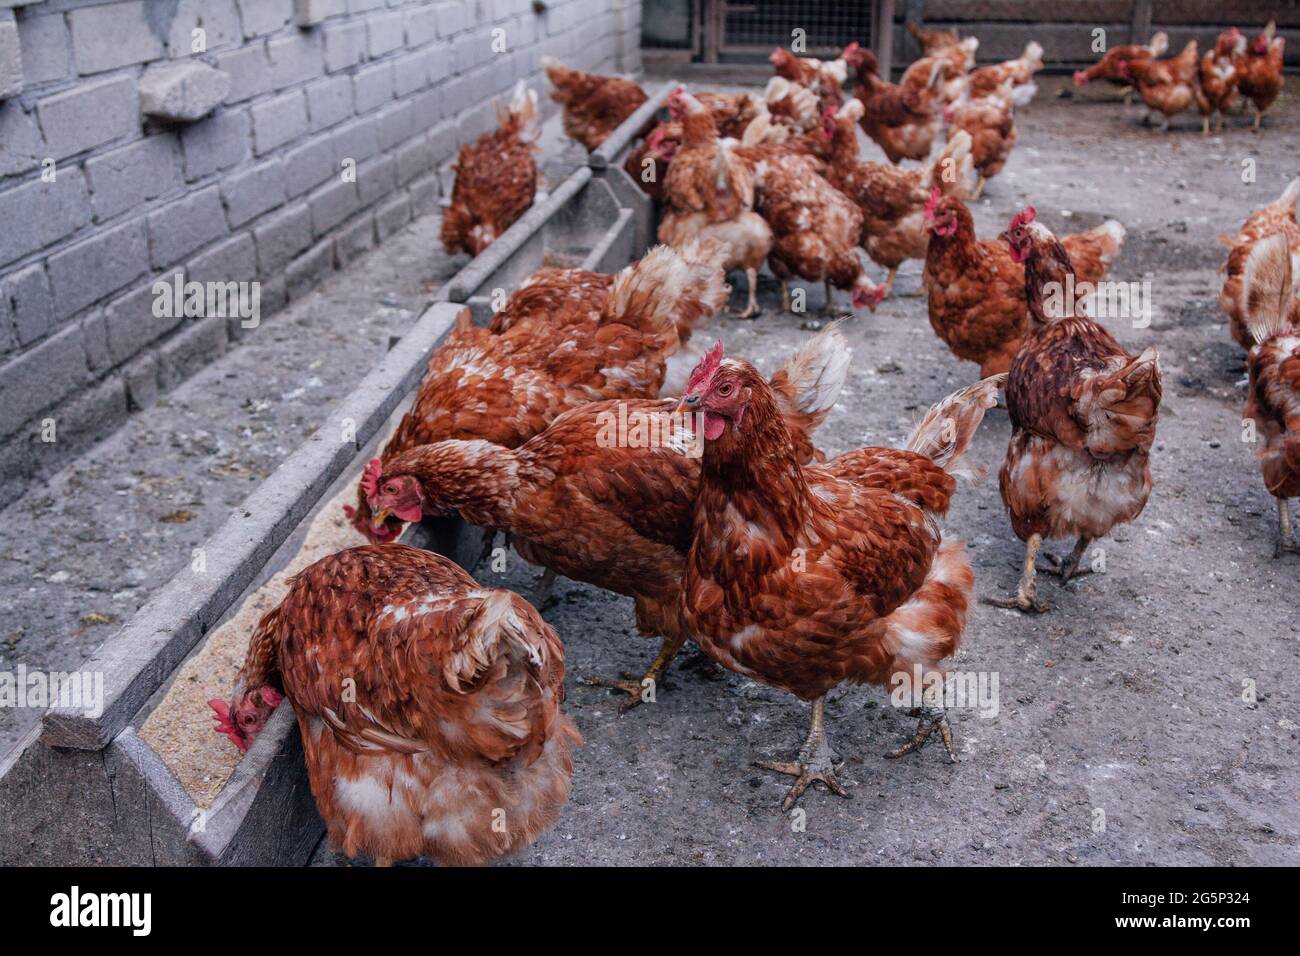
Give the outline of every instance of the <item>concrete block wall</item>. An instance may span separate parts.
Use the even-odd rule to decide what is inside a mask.
[[[445,170],[460,144],[494,126],[493,100],[522,78],[541,92],[545,112],[553,110],[538,60],[548,54],[590,71],[638,73],[641,0],[0,0],[0,494],[7,499],[59,466],[244,335],[259,334],[234,320],[155,317],[152,284],[181,272],[188,282],[259,281],[262,321],[417,216],[432,211],[450,182]],[[140,83],[147,69],[179,60],[196,60],[229,75],[228,92],[216,109],[195,122],[166,124],[142,115]],[[345,159],[355,164],[355,182],[341,175]]]

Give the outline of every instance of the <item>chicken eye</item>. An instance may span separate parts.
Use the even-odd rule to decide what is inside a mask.
[[[732,385],[729,383],[723,383],[718,388],[718,394],[724,397],[732,393]]]

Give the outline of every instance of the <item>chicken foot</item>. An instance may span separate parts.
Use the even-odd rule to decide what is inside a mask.
[[[745,270],[748,284],[748,296],[746,308],[741,313],[736,313],[736,317],[744,319],[756,316],[759,312],[757,301],[757,268],[749,268]]]
[[[987,597],[982,598],[982,602],[990,605],[1007,609],[1015,609],[1030,613],[1042,613],[1050,610],[1050,604],[1036,597],[1035,590],[1036,560],[1042,541],[1042,535],[1034,532],[1026,543],[1026,553],[1022,577],[1015,597],[1007,599]]]
[[[813,703],[809,732],[794,761],[755,761],[754,765],[771,771],[797,777],[783,801],[782,808],[787,812],[791,810],[809,786],[817,782],[823,783],[829,791],[847,799],[851,796],[839,781],[837,772],[843,763],[827,739],[824,720],[825,700],[824,694]]]
[[[1279,526],[1277,539],[1274,552],[1274,558],[1280,558],[1284,552],[1300,553],[1300,543],[1297,542],[1293,533],[1288,499],[1284,497],[1277,498]]]
[[[1091,567],[1085,566],[1081,568],[1080,564],[1092,539],[1084,535],[1080,535],[1073,549],[1067,558],[1063,559],[1047,551],[1042,551],[1042,556],[1051,566],[1051,571],[1059,576],[1059,585],[1063,587],[1073,578],[1093,573]]]
[[[924,745],[933,731],[937,729],[949,757],[949,762],[956,763],[957,757],[954,749],[952,731],[943,707],[937,704],[924,706],[920,711],[920,717],[916,731],[912,738],[885,755],[890,759],[895,759],[914,751],[919,751]]]
[[[546,567],[535,583],[533,605],[540,610],[549,607],[554,600],[552,592],[557,575],[552,569]]]
[[[657,687],[664,673],[685,642],[685,635],[676,638],[668,637],[663,639],[659,652],[649,667],[639,679],[627,672],[622,673],[622,680],[594,676],[582,678],[580,682],[590,686],[621,690],[630,696],[620,704],[620,713],[625,713],[643,702],[645,690]]]

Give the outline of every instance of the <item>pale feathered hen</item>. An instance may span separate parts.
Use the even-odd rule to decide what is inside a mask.
[[[350,857],[364,854],[380,865],[424,855],[445,864],[481,864],[525,848],[554,823],[567,798],[572,770],[571,752],[582,740],[563,710],[564,652],[557,634],[524,599],[508,591],[483,588],[449,559],[399,544],[353,548],[322,559],[296,575],[282,603],[264,616],[252,638],[231,701],[212,701],[218,729],[244,750],[254,742],[283,695],[295,707],[311,789],[333,844]]]

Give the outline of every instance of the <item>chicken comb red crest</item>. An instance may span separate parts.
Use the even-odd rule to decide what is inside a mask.
[[[942,192],[938,187],[934,187],[931,192],[924,209],[924,218],[928,221],[932,220],[938,204],[942,197]]]
[[[1035,220],[1036,212],[1035,207],[1029,206],[1016,215],[1011,222],[1009,227],[1009,231],[1014,229],[1019,226],[1027,224]]]
[[[722,342],[718,341],[713,348],[706,352],[690,376],[685,394],[693,394],[697,389],[710,379],[719,367],[724,355],[724,350]]]
[[[383,474],[382,461],[377,458],[372,458],[364,471],[361,481],[361,489],[368,498],[374,496],[378,490],[378,483]]]

